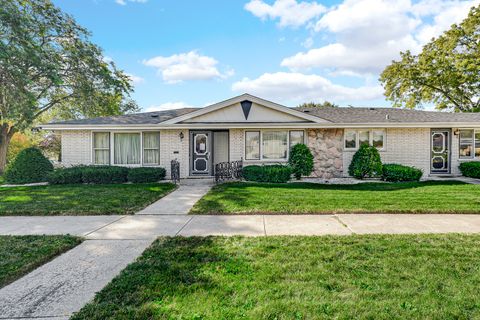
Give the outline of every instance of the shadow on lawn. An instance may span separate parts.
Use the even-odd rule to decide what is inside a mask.
[[[322,190],[339,190],[362,191],[393,191],[405,189],[411,189],[434,186],[465,185],[466,183],[459,181],[424,181],[420,182],[407,182],[393,183],[373,182],[369,182],[354,184],[322,184],[306,182],[276,183],[241,182],[232,183],[230,184],[231,188],[243,190],[253,187],[257,188],[272,189],[272,188],[279,189],[288,189],[292,190],[297,189]]]

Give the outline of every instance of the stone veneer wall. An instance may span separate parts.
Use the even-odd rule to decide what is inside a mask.
[[[314,159],[314,170],[311,177],[317,177],[327,179],[343,176],[343,129],[308,129],[307,133],[308,135],[308,146],[312,152]]]

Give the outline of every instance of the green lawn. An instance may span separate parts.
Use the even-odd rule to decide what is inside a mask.
[[[467,184],[455,181],[432,181],[428,182],[392,183],[366,183],[354,185],[332,185],[305,183],[272,184],[258,183],[227,183],[216,186],[193,207],[190,213],[195,214],[249,214],[260,213],[295,214],[318,213],[459,213],[480,213],[480,186]]]
[[[60,185],[28,187],[0,188],[0,216],[5,215],[90,215],[131,214],[145,207],[174,189],[176,185],[169,183],[155,183],[151,184],[120,184],[98,185]]]
[[[160,238],[135,262],[130,265],[77,314],[71,319],[312,319],[471,319],[480,317],[480,267],[478,260],[480,253],[480,235],[394,235],[307,237],[279,237],[255,238],[229,237]]]
[[[81,238],[65,235],[67,236],[0,236],[0,288],[4,286],[50,260],[54,257],[74,247],[81,242]]]

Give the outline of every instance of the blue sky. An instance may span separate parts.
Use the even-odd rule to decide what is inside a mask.
[[[134,79],[135,91],[132,96],[144,110],[158,110],[188,106],[200,107],[246,92],[290,106],[303,102],[328,100],[341,105],[367,106],[388,106],[382,95],[383,91],[378,82],[378,74],[399,52],[407,49],[418,52],[424,43],[467,15],[468,9],[480,1],[424,0],[415,2],[402,0],[393,1],[389,0],[304,1],[288,0],[265,1],[259,0],[206,0],[202,1],[162,0],[54,0],[56,4],[92,32],[92,40],[104,50],[105,56],[111,59]]]

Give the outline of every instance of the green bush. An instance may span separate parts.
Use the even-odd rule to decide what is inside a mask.
[[[289,166],[279,165],[267,165],[261,166],[255,165],[251,165],[243,168],[242,173],[244,179],[248,181],[266,182],[277,183],[285,183],[289,181],[293,172]]]
[[[79,184],[84,182],[82,178],[83,174],[83,167],[70,167],[68,168],[59,168],[50,173],[48,177],[48,182],[51,184]]]
[[[313,161],[313,156],[309,148],[304,144],[297,144],[291,148],[289,159],[289,164],[292,170],[292,173],[298,181],[303,176],[308,176],[312,173],[314,164]]]
[[[463,176],[475,178],[480,178],[480,161],[471,161],[467,162],[462,162],[459,166],[459,168]]]
[[[134,168],[130,169],[127,176],[127,181],[135,183],[139,183],[156,182],[165,178],[166,174],[166,170],[164,168],[156,167],[140,167],[138,168]]]
[[[48,174],[54,169],[52,164],[42,153],[39,149],[32,147],[21,150],[5,171],[5,179],[8,183],[19,184],[41,182],[47,181]]]
[[[349,175],[354,177],[358,179],[362,179],[368,177],[380,177],[382,173],[382,164],[380,156],[376,148],[367,144],[362,144],[359,149],[354,155],[351,163],[348,170]]]
[[[398,164],[384,164],[382,170],[382,179],[386,181],[392,182],[413,181],[419,181],[423,174],[421,170],[414,167],[406,166]]]
[[[82,168],[82,181],[85,183],[100,184],[121,183],[125,183],[127,180],[127,176],[130,169],[126,167],[114,166],[87,166]]]

